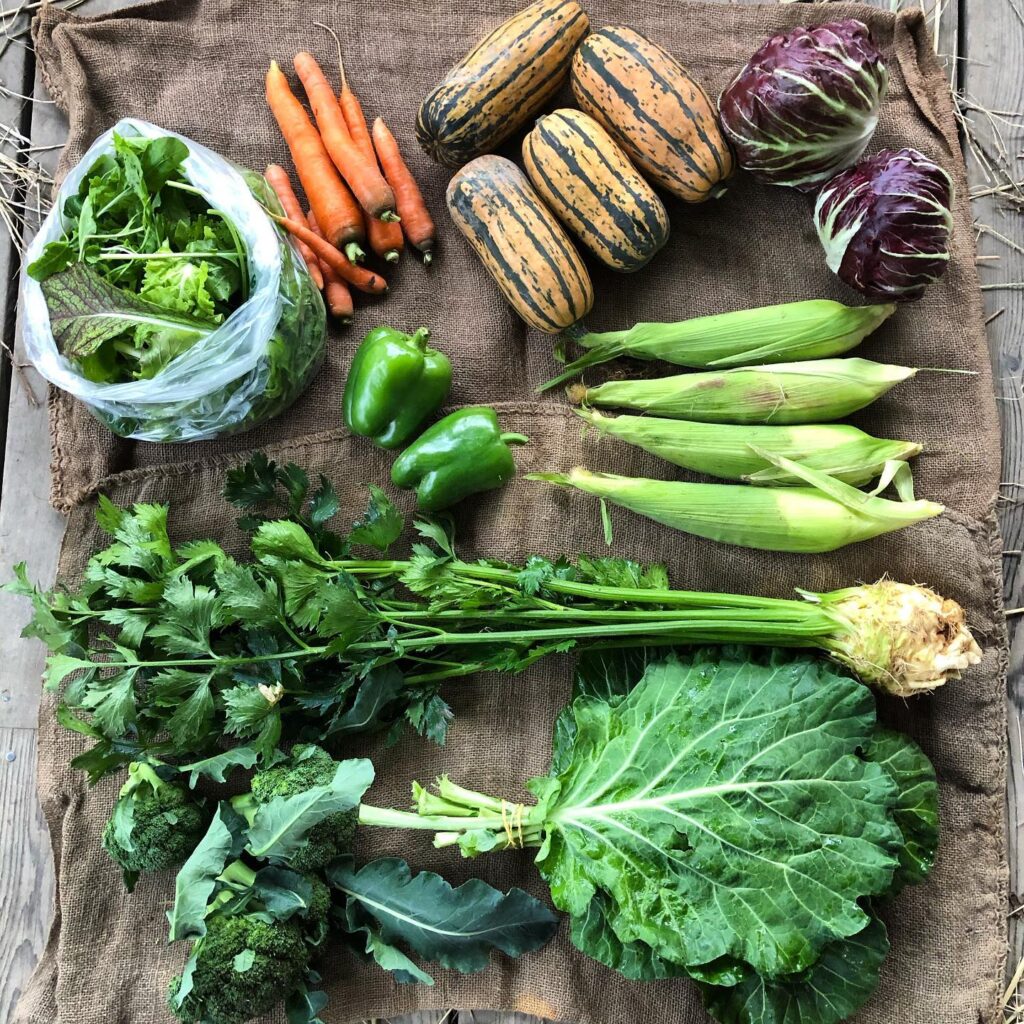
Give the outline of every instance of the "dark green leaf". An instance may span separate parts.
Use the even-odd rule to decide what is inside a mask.
[[[169,941],[199,937],[206,933],[205,917],[208,903],[215,889],[217,877],[222,873],[236,846],[237,836],[231,827],[238,818],[232,813],[228,814],[227,805],[221,804],[214,816],[206,834],[180,869],[175,882],[175,901],[167,916],[169,924]]]
[[[546,842],[536,860],[558,907],[575,916],[585,914],[598,890],[613,895],[604,915],[622,942],[644,941],[659,957],[684,965],[700,965],[728,955],[749,962],[765,975],[792,973],[812,964],[829,941],[859,932],[868,920],[860,901],[888,890],[902,838],[891,817],[897,788],[883,770],[857,756],[875,729],[874,701],[870,691],[820,658],[779,652],[760,654],[727,648],[649,664],[643,679],[615,706],[595,698],[577,697],[572,706],[576,731],[560,772],[530,784],[547,819]]]
[[[285,861],[306,844],[309,830],[329,816],[355,808],[374,779],[373,765],[367,759],[350,759],[339,763],[330,783],[313,787],[290,797],[276,797],[259,806],[248,833],[248,848],[254,857]]]
[[[322,526],[340,511],[340,501],[331,483],[322,473],[319,478],[318,487],[309,500],[309,513],[311,522],[318,527]]]
[[[376,730],[388,724],[390,708],[404,689],[404,678],[400,670],[391,664],[370,671],[360,682],[350,708],[332,721],[327,730],[327,735],[344,735]]]
[[[194,789],[200,777],[205,776],[219,783],[224,783],[229,772],[236,767],[248,769],[255,765],[257,756],[255,751],[250,747],[243,746],[179,767],[182,773],[189,772],[189,787]]]
[[[505,894],[475,878],[456,888],[432,872],[422,872],[414,876],[406,862],[393,858],[381,858],[357,870],[351,858],[341,858],[328,868],[328,881],[344,896],[359,903],[362,910],[377,923],[381,938],[391,946],[402,942],[423,958],[469,974],[486,968],[491,950],[498,949],[514,957],[547,944],[557,928],[557,917],[541,903],[518,888]]]
[[[898,786],[898,797],[893,813],[905,841],[899,852],[899,867],[894,876],[890,895],[894,895],[906,885],[917,884],[925,880],[934,866],[939,840],[939,810],[938,787],[934,769],[928,758],[911,739],[894,731],[878,728],[865,750],[865,759],[880,765]]]
[[[828,944],[815,964],[798,975],[767,981],[748,967],[740,983],[731,987],[699,985],[706,1008],[722,1024],[837,1024],[855,1014],[865,1003],[877,987],[881,966],[889,948],[884,925],[873,917],[861,932],[849,938]]]
[[[603,894],[596,894],[583,914],[571,917],[571,940],[578,949],[608,967],[617,971],[629,980],[648,981],[687,976],[686,969],[657,956],[651,948],[641,941],[622,942],[615,934],[608,922],[606,914],[609,899]]]
[[[287,1024],[325,1024],[318,1014],[326,1007],[328,1000],[327,994],[319,990],[309,991],[304,985],[287,995],[285,1002]]]
[[[354,523],[349,539],[353,544],[366,545],[384,551],[398,539],[404,527],[404,521],[397,509],[382,489],[374,485],[368,485],[371,497],[367,509],[362,518]]]

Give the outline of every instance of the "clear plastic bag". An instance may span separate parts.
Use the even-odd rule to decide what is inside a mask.
[[[113,134],[179,137],[191,151],[183,164],[187,178],[219,210],[229,218],[248,251],[250,295],[222,324],[150,379],[111,384],[89,382],[58,350],[51,329],[46,300],[39,282],[22,272],[20,298],[25,315],[24,344],[28,358],[46,380],[81,400],[97,418],[118,435],[147,441],[170,442],[201,440],[249,429],[281,413],[303,392],[323,360],[326,342],[326,315],[323,301],[297,252],[265,212],[264,207],[278,209],[276,196],[259,174],[239,168],[212,151],[188,139],[144,121],[125,118],[95,141],[62,184],[52,209],[25,255],[25,267],[38,258],[47,243],[62,237],[61,210],[100,155],[113,149]]]

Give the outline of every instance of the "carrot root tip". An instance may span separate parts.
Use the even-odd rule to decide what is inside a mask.
[[[392,249],[386,252],[384,256],[384,260],[389,263],[398,263],[400,256],[398,250]]]
[[[424,265],[429,267],[432,263],[433,259],[433,255],[432,251],[427,251],[422,254],[422,261]]]

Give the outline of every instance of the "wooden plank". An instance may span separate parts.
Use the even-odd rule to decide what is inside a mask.
[[[0,1014],[0,1021],[11,1020],[17,1000],[46,939],[53,897],[53,880],[48,833],[37,801],[34,781],[36,735],[34,730],[0,728],[0,897]]]
[[[974,201],[975,218],[980,231],[978,244],[987,313],[993,318],[988,333],[1003,431],[1003,481],[1000,520],[1005,547],[1011,552],[1024,546],[1024,372],[1018,326],[1024,308],[1024,292],[1004,286],[1024,279],[1024,205],[1005,202],[996,195],[984,195]],[[1010,114],[984,112],[1024,112],[1024,85],[1019,76],[1005,74],[1024,54],[1024,20],[1018,0],[1009,0],[966,12],[964,35],[967,60],[962,62],[960,77],[967,106],[968,164],[974,191],[983,191],[1024,177],[1020,156],[1024,145],[1024,122]],[[1024,812],[1024,752],[1021,741],[1024,712],[1024,629],[1020,629],[1020,616],[1010,616],[1008,810],[1011,911],[1024,899],[1024,848],[1019,841]],[[1008,609],[1024,605],[1024,573],[1020,556],[1008,555],[1004,558],[1005,596]],[[1006,971],[1011,975],[1024,954],[1024,921],[1019,913],[1009,918],[1010,952]]]

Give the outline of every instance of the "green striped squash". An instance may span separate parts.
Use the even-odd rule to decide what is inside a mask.
[[[722,183],[733,171],[733,156],[720,130],[714,105],[705,92],[667,52],[630,28],[608,26],[590,35],[581,45],[572,61],[572,88],[579,106],[603,125],[648,178],[685,202],[701,202],[724,191]]]
[[[544,105],[566,79],[574,50],[589,28],[588,18],[575,0],[538,0],[494,30],[455,66],[421,103],[417,120],[417,138],[428,154],[437,161],[455,167],[482,154],[491,152]]]
[[[560,109],[539,119],[522,144],[525,169],[538,192],[561,220],[600,261],[615,271],[633,272],[644,266],[667,241],[670,223],[664,205],[647,182],[638,173],[620,147],[594,119],[575,109]]]
[[[587,270],[571,239],[540,199],[521,170],[505,157],[486,155],[473,160],[454,175],[447,190],[447,204],[453,221],[467,238],[511,305],[523,320],[540,331],[553,334],[571,326],[588,313],[593,303],[593,289]]]

